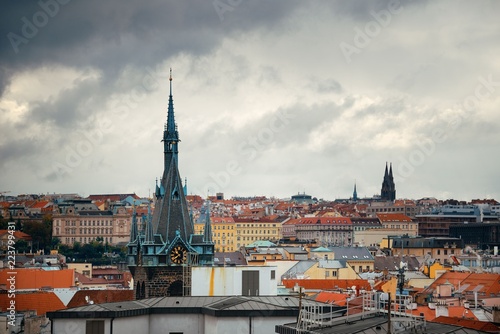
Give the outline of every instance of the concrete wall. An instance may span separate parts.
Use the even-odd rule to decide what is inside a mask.
[[[113,322],[113,333],[126,334],[148,333],[151,334],[163,334],[173,332],[181,332],[185,334],[205,334],[214,333],[221,334],[274,333],[275,325],[289,323],[295,321],[296,317],[264,317],[257,310],[250,320],[250,317],[213,317],[208,315],[196,314],[158,314],[147,316],[148,315],[125,318],[116,318]],[[86,324],[86,319],[56,319],[54,322],[54,334],[85,334]],[[105,334],[110,334],[110,319],[105,319]]]
[[[219,318],[206,315],[205,318],[205,333],[230,334],[249,334],[275,333],[275,326],[278,324],[283,324],[293,322],[297,319],[293,317],[263,317],[257,313],[250,319],[249,317]]]
[[[131,317],[121,318],[116,318],[113,322],[113,333],[151,333],[150,328],[150,318],[147,314],[142,316]]]
[[[110,319],[53,319],[53,334],[86,334],[86,320],[105,320],[104,329],[105,329],[104,334],[110,334]],[[117,333],[114,329],[114,333]],[[122,333],[128,333],[127,332]]]
[[[243,266],[239,267],[192,267],[192,281],[191,296],[221,296],[242,295],[242,271],[259,271],[259,295],[264,296],[273,296],[277,295],[277,285],[280,280],[277,271],[277,267],[273,266]],[[271,281],[271,271],[275,271],[275,279]]]

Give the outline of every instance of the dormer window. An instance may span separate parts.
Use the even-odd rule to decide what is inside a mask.
[[[179,200],[180,198],[179,192],[177,188],[177,185],[172,192],[171,196],[172,200]]]

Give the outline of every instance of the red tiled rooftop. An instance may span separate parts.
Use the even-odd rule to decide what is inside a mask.
[[[343,224],[352,225],[352,222],[350,218],[346,217],[313,217],[309,218],[299,218],[297,222],[296,221],[296,225],[313,225],[317,224],[326,225],[339,225]]]
[[[53,292],[41,291],[32,291],[28,293],[16,291],[15,303],[16,312],[31,310],[36,310],[38,315],[43,315],[47,312],[54,311],[67,308],[62,302]],[[8,307],[10,303],[10,298],[8,298],[8,294],[0,294],[0,306],[1,310],[5,311]]]
[[[96,304],[126,301],[134,300],[134,290],[125,289],[123,290],[81,290],[76,293],[66,307],[71,308],[76,307],[83,306],[88,304],[86,297],[90,300]]]
[[[316,296],[315,300],[319,302],[328,303],[334,304],[340,306],[345,306],[346,304],[346,299],[350,296],[346,294],[329,291],[322,291]]]
[[[43,287],[60,288],[68,288],[74,285],[74,269],[54,270],[31,269],[17,268],[14,270],[16,281],[16,289],[20,290],[25,289],[39,289]],[[0,282],[6,282],[7,278],[14,276],[9,272],[13,272],[8,269],[2,269],[0,272]]]
[[[17,230],[13,232],[13,234],[16,240],[22,239],[25,240],[29,241],[33,238],[29,235],[23,232]],[[6,234],[9,233],[9,230],[0,230],[0,237],[1,237]]]
[[[465,318],[459,317],[451,317],[441,316],[436,318],[431,322],[453,325],[485,332],[496,333],[500,332],[500,328],[494,324],[490,322],[485,322],[474,320],[469,319],[469,314],[473,312],[469,312]]]
[[[283,279],[282,281],[283,285],[287,288],[292,288],[297,285],[302,287],[306,289],[321,290],[346,289],[344,290],[350,289],[355,285],[359,290],[363,289],[367,291],[371,290],[371,287],[367,280],[359,279],[298,279]]]
[[[40,201],[35,203],[29,208],[34,209],[40,208],[41,209],[48,205],[51,202],[47,201]]]

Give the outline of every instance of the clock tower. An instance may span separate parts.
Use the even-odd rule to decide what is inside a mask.
[[[191,270],[193,266],[202,266],[213,265],[214,245],[210,236],[194,234],[193,222],[189,210],[178,167],[179,135],[174,114],[172,90],[172,75],[170,71],[170,90],[167,117],[163,133],[163,152],[164,170],[160,181],[156,183],[154,199],[154,211],[143,218],[145,227],[143,231],[137,231],[137,217],[134,216],[130,241],[128,245],[128,266],[134,278],[136,299],[178,295],[190,295],[191,277]]]

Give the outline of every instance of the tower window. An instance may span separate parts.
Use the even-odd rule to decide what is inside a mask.
[[[173,193],[172,191],[172,199],[174,200],[178,200],[180,199],[178,190],[177,189],[174,189]]]

